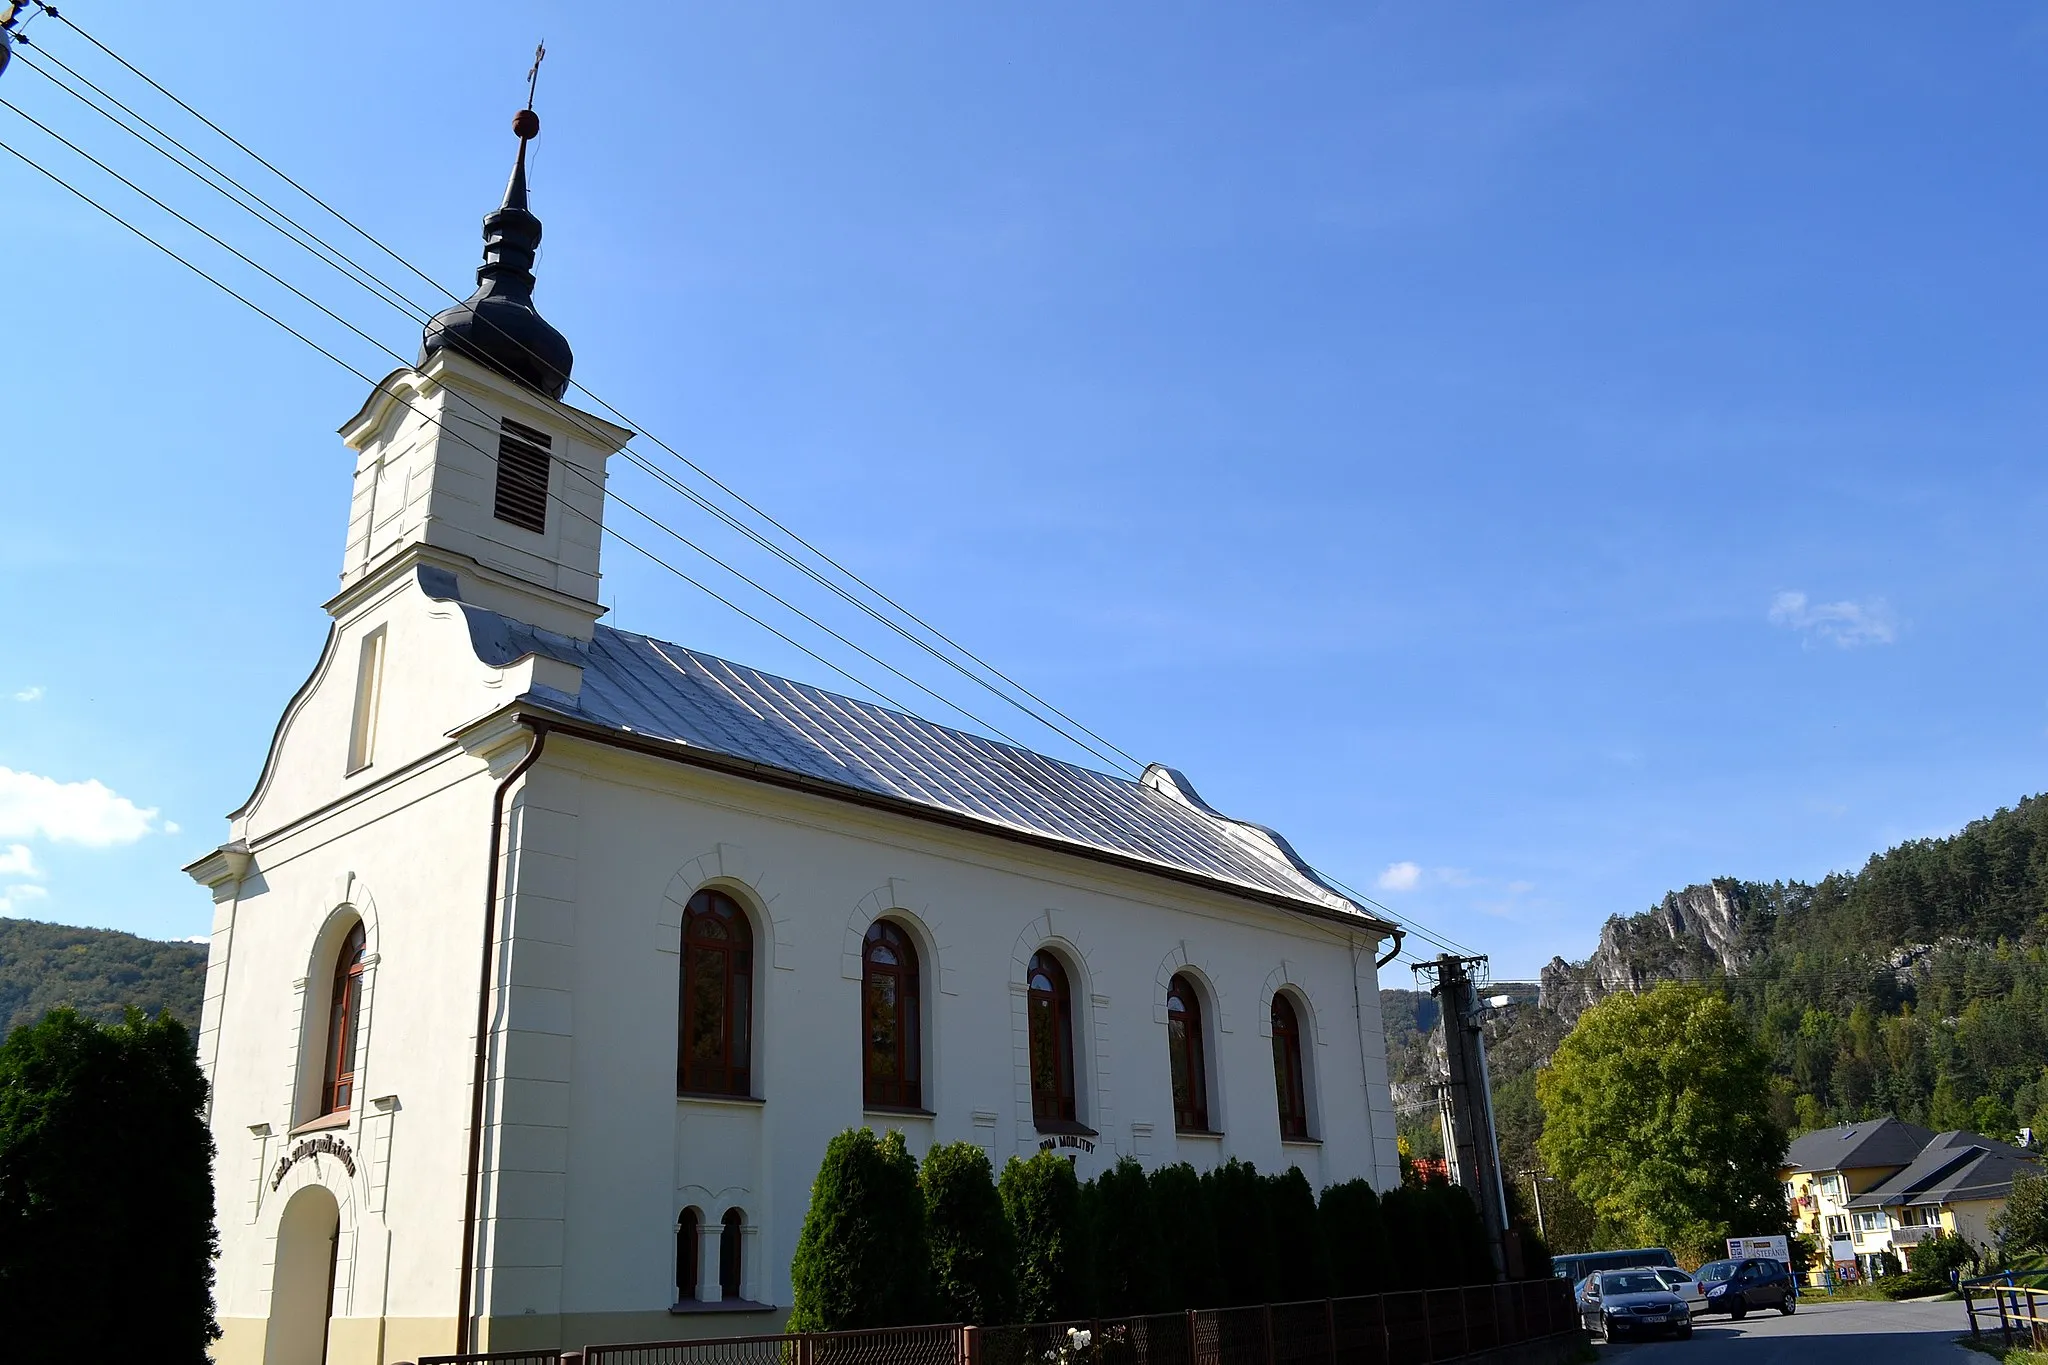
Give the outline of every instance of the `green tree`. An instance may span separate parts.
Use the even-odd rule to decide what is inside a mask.
[[[1079,1184],[1070,1161],[1045,1150],[1026,1160],[1013,1157],[1005,1164],[998,1190],[1016,1242],[1018,1315],[1025,1322],[1066,1320],[1086,1316],[1089,1268]]]
[[[209,1343],[219,1335],[211,1293],[216,1242],[211,1174],[213,1147],[204,1116],[206,1088],[188,1030],[167,1012],[150,1021],[131,1008],[123,1022],[105,1027],[62,1007],[35,1024],[18,1027],[0,1047],[0,1323],[4,1321],[9,1358],[30,1361],[73,1359],[145,1360],[205,1365]]]
[[[1567,1180],[1599,1217],[1642,1244],[1661,1244],[1695,1255],[1707,1255],[1729,1235],[1757,1235],[1790,1230],[1776,1168],[1785,1148],[1785,1133],[1769,1114],[1770,1063],[1725,1000],[1696,985],[1670,982],[1641,995],[1615,994],[1585,1012],[1537,1080],[1546,1123],[1538,1146],[1546,1166]]]
[[[936,1146],[927,1153],[918,1175],[925,1202],[926,1229],[930,1255],[934,1312],[943,1319],[978,1325],[1000,1325],[1014,1320],[1016,1300],[1016,1244],[985,1151],[965,1141]]]
[[[1132,1156],[1124,1156],[1087,1186],[1084,1195],[1094,1283],[1093,1312],[1101,1316],[1125,1316],[1156,1311],[1161,1298],[1159,1244],[1147,1174]]]
[[[1154,1170],[1148,1181],[1160,1249],[1162,1309],[1169,1312],[1218,1306],[1221,1292],[1217,1232],[1203,1180],[1192,1167],[1183,1161]]]
[[[1384,1292],[1392,1287],[1390,1251],[1378,1193],[1362,1178],[1326,1187],[1319,1202],[1319,1214],[1330,1267],[1330,1293],[1338,1298]]]
[[[2004,1255],[2048,1253],[2048,1174],[2029,1172],[2016,1176],[2005,1209],[1993,1220],[1992,1228]]]
[[[926,1238],[925,1205],[915,1161],[907,1151],[902,1134],[893,1130],[879,1140],[870,1128],[843,1131],[828,1142],[792,1262],[793,1306],[789,1321],[791,1331],[817,1331],[909,1325],[923,1320],[929,1301],[929,1255]]]

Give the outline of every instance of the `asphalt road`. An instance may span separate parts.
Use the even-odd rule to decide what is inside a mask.
[[[1738,1324],[1719,1314],[1697,1317],[1692,1340],[1658,1340],[1600,1345],[1600,1360],[1627,1360],[1634,1365],[1964,1365],[1990,1359],[1953,1343],[1967,1331],[1967,1318],[1961,1302],[1895,1303],[1841,1302],[1808,1299],[1789,1318],[1772,1311],[1753,1312]]]

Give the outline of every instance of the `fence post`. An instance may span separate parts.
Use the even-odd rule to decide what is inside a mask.
[[[2043,1326],[2034,1290],[2029,1289],[2028,1294],[2028,1311],[2030,1323],[2031,1348],[2038,1350],[2043,1347]]]
[[[1189,1308],[1185,1313],[1185,1322],[1187,1353],[1187,1365],[1198,1365],[1197,1311]]]
[[[979,1365],[982,1352],[979,1327],[970,1324],[962,1326],[959,1330],[958,1359],[961,1365]]]
[[[1434,1333],[1429,1290],[1418,1291],[1421,1301],[1426,1360],[1434,1362],[1437,1358],[1434,1343]]]
[[[1334,1300],[1327,1297],[1325,1301],[1326,1319],[1326,1336],[1330,1365],[1337,1365],[1337,1347],[1334,1317]]]
[[[559,1354],[558,1365],[584,1365],[584,1351],[565,1351]]]
[[[1994,1286],[1993,1292],[1998,1305],[2002,1343],[2008,1350],[2012,1344],[2010,1322],[2007,1311],[2004,1290],[2000,1287]]]
[[[1267,1365],[1274,1365],[1275,1355],[1272,1328],[1271,1305],[1269,1303],[1262,1306],[1262,1320],[1264,1343],[1264,1358]]]

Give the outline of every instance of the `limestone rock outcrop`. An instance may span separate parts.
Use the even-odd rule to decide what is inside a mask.
[[[1556,956],[1541,972],[1541,1004],[1569,1023],[1605,996],[1623,990],[1638,992],[1666,979],[1693,979],[1713,971],[1736,972],[1756,951],[1757,915],[1741,882],[1719,879],[1668,894],[1661,903],[1638,915],[1610,917],[1602,929],[1596,950],[1583,962],[1573,963]]]

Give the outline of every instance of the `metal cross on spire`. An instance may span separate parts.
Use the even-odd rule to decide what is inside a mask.
[[[537,44],[533,63],[528,73],[529,93],[526,109],[532,110],[539,71],[545,56],[544,41]]]

